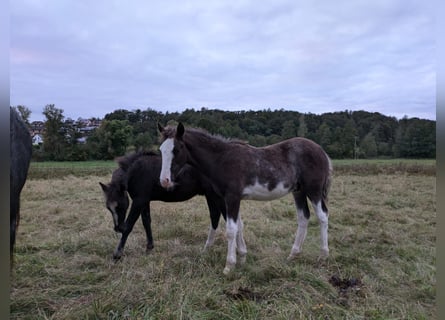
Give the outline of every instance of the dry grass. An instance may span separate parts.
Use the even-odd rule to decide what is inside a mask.
[[[296,229],[294,206],[291,196],[269,202],[243,201],[241,210],[245,226],[245,238],[248,250],[247,262],[226,278],[222,274],[226,256],[225,226],[222,221],[214,247],[204,255],[201,250],[205,242],[209,219],[204,197],[198,197],[183,203],[152,202],[152,220],[155,248],[149,256],[144,253],[145,238],[142,224],[138,222],[128,240],[123,259],[115,264],[110,257],[119,239],[112,229],[111,217],[104,207],[99,181],[106,182],[109,177],[81,177],[71,176],[47,180],[29,179],[22,193],[22,219],[18,234],[14,268],[11,278],[11,318],[17,319],[436,319],[435,295],[436,275],[435,261],[436,177],[423,175],[359,175],[337,174],[334,178],[330,199],[330,223],[329,234],[331,255],[326,262],[318,263],[319,230],[316,218],[312,215],[303,255],[298,261],[286,262]]]

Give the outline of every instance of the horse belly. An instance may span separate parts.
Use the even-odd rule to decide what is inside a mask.
[[[257,182],[253,185],[246,186],[243,190],[242,198],[249,200],[260,200],[265,201],[272,200],[283,197],[290,192],[290,189],[281,182],[273,189],[270,191],[267,184],[261,184]]]

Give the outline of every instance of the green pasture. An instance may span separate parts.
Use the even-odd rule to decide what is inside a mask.
[[[341,173],[348,173],[360,175],[395,173],[402,173],[436,175],[436,159],[340,159],[342,160],[334,159],[333,162],[334,170],[334,174]],[[63,177],[68,175],[85,176],[91,175],[100,176],[109,174],[118,167],[115,161],[83,161],[61,162],[50,161],[44,162],[31,162],[28,179],[50,178]]]
[[[222,320],[261,319],[274,320],[303,319],[398,320],[437,319],[436,308],[436,177],[432,174],[435,162],[422,161],[414,163],[410,160],[384,165],[373,162],[354,164],[334,162],[336,170],[329,196],[329,237],[330,255],[327,260],[318,260],[320,232],[317,218],[312,214],[302,255],[294,261],[287,261],[297,227],[295,209],[291,195],[272,201],[242,201],[240,210],[244,223],[244,234],[248,251],[246,264],[239,264],[229,276],[223,275],[227,249],[225,223],[221,220],[214,246],[206,252],[202,251],[210,222],[208,209],[202,196],[180,203],[151,202],[153,236],[155,248],[149,254],[145,254],[145,233],[139,220],[130,235],[122,259],[116,263],[111,258],[120,236],[114,232],[111,215],[104,206],[103,196],[98,182],[108,182],[115,164],[111,162],[71,164],[70,168],[58,163],[32,164],[30,172],[34,177],[28,180],[22,192],[21,215],[10,281],[10,303],[11,319],[126,319],[215,319]],[[48,172],[38,177],[34,170],[46,166]],[[389,173],[386,167],[396,171]]]

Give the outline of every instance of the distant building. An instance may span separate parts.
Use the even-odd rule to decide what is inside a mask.
[[[81,144],[85,144],[87,139],[87,137],[81,137],[77,139],[77,143]]]
[[[84,133],[89,133],[95,130],[96,129],[98,128],[95,126],[86,126],[88,127],[84,127],[78,128],[78,131]]]
[[[35,145],[39,145],[43,144],[43,139],[41,135],[39,134],[34,134],[32,137],[32,144]]]
[[[90,119],[86,119],[80,118],[76,121],[69,118],[65,120],[61,129],[61,132],[69,132],[68,128],[73,128],[82,135],[77,141],[78,143],[82,144],[86,143],[87,137],[91,135],[95,129],[96,129],[102,124],[102,120],[94,118]],[[29,125],[29,129],[32,139],[33,145],[39,145],[43,144],[43,136],[45,129],[45,121],[34,121]],[[71,138],[68,133],[65,138],[69,140]]]
[[[37,134],[42,135],[45,128],[45,123],[42,121],[33,121],[29,126],[31,136],[33,136]]]

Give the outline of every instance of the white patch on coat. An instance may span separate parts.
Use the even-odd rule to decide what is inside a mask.
[[[270,190],[269,191],[268,184],[260,184],[257,179],[254,185],[249,185],[244,188],[242,194],[242,199],[255,200],[262,200],[266,201],[276,199],[284,196],[290,192],[290,189],[285,187],[283,182],[278,183],[274,189]]]
[[[163,187],[171,187],[172,182],[171,179],[171,166],[173,158],[174,140],[173,138],[168,138],[161,144],[160,149],[162,156],[162,166],[160,176],[160,182]]]

